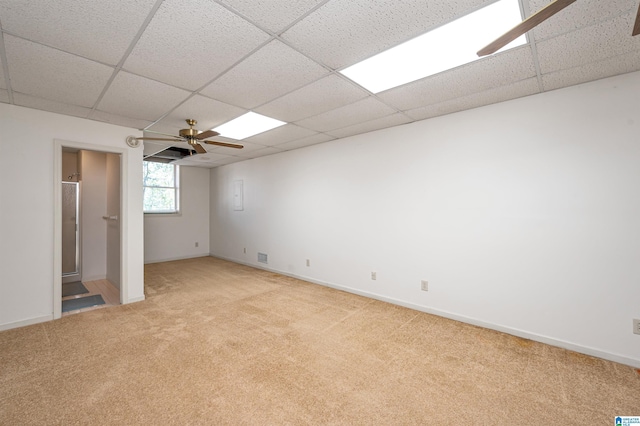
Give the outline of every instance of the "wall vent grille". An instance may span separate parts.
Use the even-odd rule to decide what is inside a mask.
[[[258,262],[266,264],[268,263],[268,258],[267,254],[263,253],[258,253]]]

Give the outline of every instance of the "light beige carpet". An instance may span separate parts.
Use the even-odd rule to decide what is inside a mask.
[[[147,301],[72,315],[59,320],[0,333],[0,425],[142,425],[193,424],[264,425],[299,424],[424,425],[611,425],[615,415],[640,415],[640,374],[633,368],[487,330],[213,258],[202,258],[146,266]]]

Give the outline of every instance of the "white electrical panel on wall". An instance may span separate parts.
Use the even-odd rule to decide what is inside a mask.
[[[237,180],[233,182],[233,205],[235,211],[243,211],[243,180]]]

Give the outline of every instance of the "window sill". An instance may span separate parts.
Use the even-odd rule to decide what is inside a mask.
[[[144,216],[147,217],[177,217],[182,216],[182,212],[144,212]]]

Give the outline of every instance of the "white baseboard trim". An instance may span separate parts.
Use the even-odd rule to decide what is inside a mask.
[[[282,271],[262,265],[258,265],[231,258],[221,256],[211,253],[210,256],[224,260],[276,273],[320,285],[400,306],[473,325],[488,329],[558,347],[591,356],[615,362],[636,368],[640,368],[640,360],[617,354],[607,352],[597,349],[517,329],[486,322],[481,320],[437,309],[430,308],[377,294],[314,279],[313,278]]]
[[[53,314],[47,315],[18,321],[4,324],[0,324],[0,331],[3,331],[27,326],[54,320]],[[137,297],[128,300],[125,304],[128,304],[143,301],[145,300],[145,295]]]
[[[83,276],[81,281],[83,282],[87,282],[101,280],[105,280],[107,279],[106,275],[102,275],[100,276],[95,276],[85,277]]]
[[[197,254],[193,255],[176,257],[161,259],[156,259],[146,260],[145,258],[144,264],[149,264],[166,262],[173,261],[189,259],[210,256],[210,254],[206,253],[200,253],[202,254]]]
[[[4,324],[0,324],[0,331],[27,326],[44,322],[50,321],[54,319],[53,314],[42,316],[28,319],[9,323]]]
[[[145,300],[145,296],[141,296],[128,299],[124,304],[129,304],[143,301]]]

